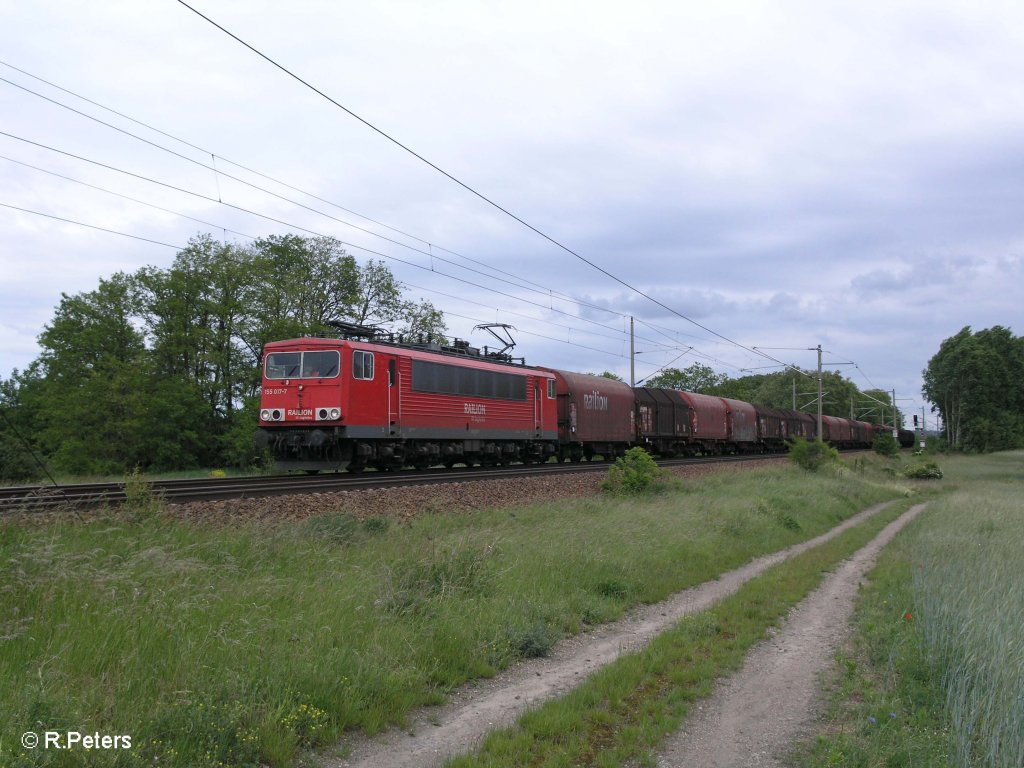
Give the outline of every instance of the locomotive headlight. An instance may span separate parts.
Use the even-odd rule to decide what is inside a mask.
[[[260,413],[261,420],[266,421],[270,421],[271,413],[269,409],[263,409]]]
[[[318,408],[315,413],[315,417],[317,421],[338,420],[341,416],[341,409],[337,407],[330,408],[324,407],[322,408]]]

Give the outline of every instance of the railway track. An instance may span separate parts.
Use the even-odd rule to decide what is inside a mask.
[[[521,477],[607,471],[610,462],[599,461],[574,464],[513,465],[509,467],[417,470],[360,474],[284,475],[152,481],[146,484],[153,494],[170,503],[261,497],[280,495],[376,489]],[[58,486],[24,486],[0,488],[0,513],[38,511],[116,506],[125,503],[130,492],[123,483],[90,483]],[[753,454],[740,456],[708,457],[664,460],[658,463],[664,467],[769,459],[771,455]]]

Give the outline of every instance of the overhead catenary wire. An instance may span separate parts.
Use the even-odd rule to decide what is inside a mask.
[[[731,344],[779,363],[785,364],[769,355],[757,352],[753,349],[721,334],[689,317],[648,294],[570,248],[440,167],[345,106],[209,17],[182,0],[176,1],[287,75],[323,98],[373,131],[430,167],[481,200],[519,223],[542,238],[631,291],[676,316]]]
[[[422,250],[351,223],[307,205],[278,194],[233,175],[220,172],[213,166],[186,156],[150,141],[144,138],[49,98],[1,77],[0,82],[6,82],[18,88],[81,116],[143,142],[152,147],[162,150],[188,162],[245,185],[251,188],[339,223],[371,236],[377,237],[395,245],[406,248],[429,257],[432,263],[435,257],[431,250]],[[519,282],[505,279],[458,264],[450,260],[437,256],[438,260],[460,269],[509,284],[521,289],[545,293],[550,296],[557,296],[562,300],[573,302],[581,306],[625,317],[622,313],[569,296],[541,287],[530,289],[529,285],[539,285],[518,277]],[[141,179],[166,186],[177,191],[195,195],[205,200],[229,206],[245,212],[252,213],[243,208],[224,202],[220,194],[215,198],[134,174],[76,155],[59,150],[1,131],[0,134],[44,148],[60,152],[65,155],[123,173],[127,173]],[[488,270],[509,276],[510,273],[485,265]],[[463,259],[480,265],[480,262],[458,254],[454,254]],[[582,321],[592,323],[596,322],[585,318],[577,317]],[[304,229],[296,225],[284,225]],[[351,247],[361,247],[350,243]],[[303,229],[309,233],[313,230]],[[279,223],[283,223],[276,219],[272,219]],[[442,248],[446,252],[452,252]]]
[[[497,273],[513,278],[566,301],[572,301],[582,306],[627,318],[624,313],[563,294],[522,277],[472,258],[357,212],[283,181],[212,152],[146,123],[1,60],[3,65],[45,84],[191,148],[211,157],[212,164],[208,165],[104,121],[8,79],[0,77],[0,81],[92,121],[191,163],[235,181],[310,211],[327,217],[364,233],[429,256],[433,260],[435,247],[444,252]],[[223,161],[265,179],[356,216],[401,235],[420,242],[428,247],[427,252],[330,215],[232,175],[219,172],[216,167],[217,156]],[[457,264],[458,268],[469,269]]]
[[[258,238],[255,236],[240,232],[222,225],[216,224],[176,211],[141,200],[137,198],[77,179],[21,161],[0,154],[0,159],[49,175],[111,195],[176,216],[243,237],[254,240]]]
[[[68,157],[146,182],[154,184],[278,224],[319,237],[329,237],[322,232],[288,221],[227,202],[217,200],[211,196],[161,181],[57,148],[0,130],[0,136],[4,136]],[[342,245],[419,270],[429,272],[497,295],[573,318],[585,323],[618,333],[617,329],[612,328],[596,321],[581,317],[557,308],[508,293],[444,272],[348,241],[336,238]],[[660,344],[653,340],[640,337],[643,341],[653,344]],[[482,275],[501,282],[509,282],[489,275]],[[513,283],[509,284],[525,290],[531,290]],[[451,264],[447,259],[442,261]]]
[[[194,144],[150,125],[74,92],[12,65],[6,62],[0,61],[0,63],[25,75],[71,95],[84,101],[158,133],[191,148],[210,155],[213,165],[207,165],[203,162],[193,159],[118,127],[97,118],[23,86],[1,77],[0,81],[5,82],[27,93],[38,97],[50,103],[142,142],[154,148],[162,150],[174,156],[211,171],[217,176],[218,172],[215,166],[217,155]],[[228,178],[287,202],[293,204],[369,235],[375,236],[389,242],[429,256],[432,265],[434,257],[433,250],[435,245],[426,240],[399,230],[358,213],[325,199],[304,191],[299,188],[220,156],[222,160],[262,177],[343,210],[421,242],[427,245],[428,250],[424,251],[358,226],[288,198],[229,174],[223,174]],[[461,269],[509,284],[521,289],[530,290],[527,286],[537,286],[540,292],[546,293],[550,297],[556,297],[562,300],[572,302],[580,306],[616,315],[624,319],[630,316],[606,306],[597,305],[575,297],[560,293],[516,275],[514,277],[521,282],[506,280],[464,266],[438,256],[439,260]],[[450,253],[458,258],[480,265],[493,272],[513,276],[509,273],[441,246],[436,246],[442,251]],[[712,362],[739,370],[743,370],[741,367],[724,361],[717,357],[697,351],[695,354]],[[613,330],[597,322],[560,310],[555,310],[553,304],[548,308],[579,320]],[[673,343],[678,344],[669,334],[653,325],[638,318],[639,322],[669,338]],[[224,204],[219,191],[216,199],[197,193],[203,200]],[[403,264],[409,263],[385,254],[379,254],[386,258],[391,258]],[[479,287],[485,290],[494,290],[472,283],[467,283],[475,287]],[[649,343],[657,343],[643,337],[635,337]],[[242,211],[251,212],[237,206],[229,206]],[[345,243],[351,247],[359,248],[361,247],[351,243]],[[694,338],[700,338],[689,334],[682,333],[682,335]],[[75,155],[70,155],[79,160],[85,159]],[[172,188],[178,191],[187,191],[177,187]],[[671,331],[678,336],[681,332]],[[368,249],[364,249],[371,253],[377,253]],[[509,294],[497,293],[507,297]],[[278,222],[277,218],[271,220]]]
[[[184,246],[166,243],[152,239],[131,234],[58,216],[1,202],[0,206],[9,209],[83,227],[154,244],[178,250],[183,250]]]
[[[379,237],[401,247],[405,247],[422,254],[427,255],[432,260],[434,259],[434,248],[454,255],[456,257],[485,267],[486,269],[501,274],[512,276],[512,274],[478,261],[366,216],[212,152],[208,152],[194,144],[112,109],[1,60],[0,63],[29,77],[30,77],[194,149],[209,154],[212,162],[211,166],[176,152],[146,139],[73,108],[74,108],[24,87],[5,78],[0,78],[2,81],[54,104],[211,171],[215,174],[215,178],[219,178],[220,175],[297,206],[333,220],[344,225],[375,237]],[[717,332],[668,306],[599,266],[534,227],[522,219],[408,148],[237,37],[227,30],[181,0],[179,2],[250,49],[272,64],[475,195],[552,243],[596,269],[633,292],[654,303],[678,317],[734,346],[773,361],[783,367],[795,370],[807,376],[806,372],[795,366],[777,360],[775,358],[760,351],[757,347],[748,347]],[[225,162],[339,209],[360,217],[376,225],[418,241],[428,246],[427,252],[349,222],[348,222],[230,174],[225,173],[216,167],[216,161],[218,157]],[[231,231],[233,234],[238,234],[244,237],[253,237],[233,230],[218,226],[197,218],[186,216],[109,190],[62,176],[43,169],[36,169],[44,173],[50,173],[76,183],[84,184],[109,194],[113,194],[140,204],[197,221],[207,226],[215,226],[226,231]],[[597,305],[563,294],[552,292],[550,289],[541,289],[551,295],[558,296],[560,300],[571,301],[582,307],[586,307],[622,317],[626,317],[624,313],[603,306]],[[296,226],[272,217],[267,217],[239,206],[223,203],[218,192],[218,200],[207,196],[199,195],[212,202],[217,202],[251,215],[259,216],[283,225],[293,227],[313,234],[320,234],[306,228]],[[418,265],[352,243],[344,243],[349,246],[375,255],[417,268]],[[37,212],[36,214],[72,223],[80,223],[83,226],[146,241],[147,239]],[[490,279],[500,279],[495,276],[474,270],[454,262],[438,257],[442,261],[459,269],[465,269]],[[697,351],[694,354],[722,365],[725,365],[742,371],[744,368],[730,364],[716,357]],[[598,325],[609,330],[615,330],[590,320],[562,311],[561,313],[592,324]],[[653,324],[639,321],[674,342],[679,343],[668,334],[663,332]],[[524,301],[535,306],[542,306],[537,303],[496,291],[496,293],[518,301]],[[461,281],[472,286],[491,291],[495,290],[468,281]],[[524,290],[531,290],[520,283],[513,283],[511,281],[501,280]],[[528,285],[538,286],[539,285],[517,275],[515,277]],[[857,369],[871,386],[874,386],[860,368]],[[195,194],[172,186],[174,185],[164,185],[178,191]],[[155,240],[150,241],[161,245],[168,245]],[[445,275],[447,277],[458,280],[460,279],[451,275]],[[16,207],[7,204],[5,207],[16,209]],[[92,163],[84,158],[77,158]],[[671,331],[678,335],[681,332]],[[6,158],[12,162],[20,162]],[[607,354],[607,350],[599,350]],[[147,178],[155,183],[162,184]],[[657,343],[647,340],[649,343]],[[137,178],[146,178],[137,176]]]
[[[9,208],[21,212],[35,215],[120,236],[148,242],[183,251],[184,246],[169,244],[119,231],[45,213],[0,202],[0,207]],[[605,353],[617,357],[627,357],[607,350],[557,338],[520,328],[519,332],[531,336],[592,351]],[[452,312],[444,314],[478,323],[483,323],[488,321],[477,318],[467,316]],[[429,289],[419,288],[424,291]]]
[[[94,229],[121,236],[139,240],[150,242],[179,250],[184,250],[185,246],[169,244],[158,241],[140,237],[138,236],[112,229],[89,224],[85,222],[80,221],[54,215],[39,211],[24,208],[3,203],[0,203],[1,206],[22,212],[31,214],[51,219],[92,229]],[[525,331],[523,333],[558,342],[587,349],[592,351],[607,352],[607,350],[604,350],[579,344],[579,343],[563,340],[541,334]],[[414,288],[432,293],[436,293],[453,298],[461,298],[452,296],[449,294],[445,294],[435,290],[421,286],[412,285]],[[603,336],[600,334],[595,334],[592,332],[575,329],[570,326],[559,326],[562,327],[569,328],[569,330],[577,330],[579,332],[595,335],[605,338],[616,338],[614,337]],[[456,317],[463,317],[453,312],[447,312],[444,314]],[[479,304],[478,302],[474,302],[463,298],[461,300],[469,302],[467,303]],[[475,322],[482,322],[477,318],[466,318],[472,320]],[[665,346],[651,340],[651,343],[657,346]],[[418,265],[412,264],[408,265],[419,268],[423,268]],[[506,294],[502,294],[510,298],[517,298]],[[477,286],[474,284],[470,284],[476,287],[485,288],[482,286]],[[375,254],[379,256],[384,254]],[[460,278],[451,278],[457,280]],[[360,246],[352,246],[357,248]],[[481,304],[479,306],[487,306]]]

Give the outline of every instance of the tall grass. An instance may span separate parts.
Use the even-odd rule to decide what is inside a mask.
[[[963,489],[934,503],[927,527],[920,528],[915,539],[913,580],[916,614],[928,662],[941,678],[960,765],[1024,766],[1024,484],[1007,479]],[[1017,462],[1020,479],[1024,479],[1024,452],[1014,457],[995,457],[979,461]]]
[[[933,482],[943,493],[929,503],[928,509],[902,532],[882,556],[858,602],[855,617],[857,632],[852,652],[840,658],[831,715],[834,721],[815,743],[803,746],[804,765],[914,765],[1000,768],[1024,765],[1024,452],[940,459],[945,479]]]
[[[620,616],[629,605],[657,600],[737,566],[752,557],[815,536],[864,507],[894,495],[894,488],[848,476],[810,476],[789,467],[707,478],[650,501],[594,499],[508,510],[423,516],[401,526],[378,519],[359,522],[337,509],[307,521],[275,525],[201,526],[146,512],[83,521],[61,520],[40,526],[0,523],[0,708],[6,715],[0,729],[0,765],[74,764],[81,754],[18,750],[18,735],[25,730],[61,729],[133,735],[132,751],[91,753],[89,764],[185,766],[288,765],[301,747],[327,744],[351,728],[374,732],[397,722],[413,707],[442,701],[447,691],[468,679],[490,675],[521,657],[544,654],[559,637]]]

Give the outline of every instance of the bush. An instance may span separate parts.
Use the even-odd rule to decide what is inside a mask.
[[[943,473],[935,461],[930,461],[922,464],[907,468],[904,472],[904,476],[910,479],[942,479]]]
[[[146,478],[138,466],[130,474],[126,476],[123,488],[125,499],[122,506],[122,512],[126,514],[131,518],[140,521],[159,512],[163,500],[161,495]]]
[[[876,435],[872,446],[874,451],[879,454],[886,457],[894,457],[898,455],[900,450],[899,445],[896,439],[892,434],[890,430],[885,430],[880,432]]]
[[[796,436],[790,441],[789,459],[799,466],[809,471],[816,471],[825,466],[833,464],[838,461],[838,451],[820,440],[808,441]]]
[[[8,443],[8,435],[0,434],[0,481],[7,482],[27,482],[35,480],[41,476],[40,469],[28,449],[22,447],[12,441]]]
[[[527,659],[547,657],[559,639],[558,633],[544,622],[537,622],[528,627],[511,629],[508,632],[508,641],[515,654],[521,658]]]
[[[609,469],[608,475],[601,485],[602,491],[615,495],[636,496],[665,490],[670,485],[671,473],[659,467],[652,457],[643,448],[635,447],[628,450],[624,457],[618,458]]]

